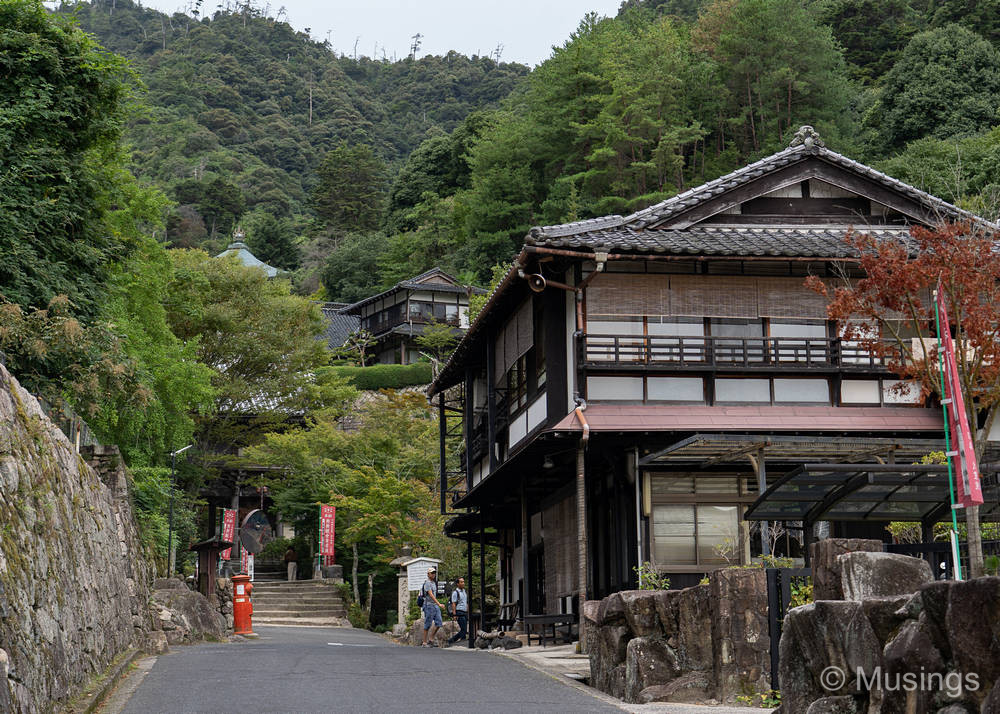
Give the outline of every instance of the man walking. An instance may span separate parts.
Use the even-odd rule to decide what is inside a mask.
[[[453,591],[451,595],[451,613],[456,619],[461,629],[447,641],[449,645],[453,644],[468,637],[467,631],[468,615],[468,594],[465,588],[465,583],[464,578],[460,577],[457,582],[457,586]]]
[[[434,638],[436,631],[443,624],[441,604],[436,597],[437,588],[436,577],[436,569],[432,567],[427,572],[427,577],[421,588],[421,594],[423,598],[424,629],[422,647],[437,647]]]

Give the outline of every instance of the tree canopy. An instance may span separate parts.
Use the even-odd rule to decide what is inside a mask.
[[[0,147],[0,290],[5,298],[26,308],[44,309],[57,295],[65,295],[76,312],[87,319],[98,315],[103,289],[115,262],[125,259],[134,247],[129,236],[111,229],[107,221],[109,187],[119,184],[123,158],[118,151],[134,80],[123,58],[108,52],[66,18],[51,18],[37,0],[10,0],[0,4]]]

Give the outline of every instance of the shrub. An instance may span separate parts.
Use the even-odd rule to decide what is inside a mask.
[[[632,570],[638,575],[640,589],[645,590],[666,590],[670,588],[670,580],[668,577],[661,575],[653,564],[649,562],[646,562]]]
[[[370,614],[362,608],[359,604],[351,602],[348,607],[347,614],[348,619],[353,627],[359,629],[370,629]]]
[[[330,368],[334,374],[344,377],[351,381],[356,388],[362,390],[397,389],[412,386],[428,384],[432,381],[431,364],[424,362],[420,362],[410,365],[396,365],[382,364],[365,367],[343,366],[335,366]]]

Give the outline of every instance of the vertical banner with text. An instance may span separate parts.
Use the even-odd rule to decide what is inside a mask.
[[[958,369],[954,343],[951,335],[947,312],[944,304],[943,293],[940,287],[936,292],[936,302],[941,328],[941,337],[943,344],[945,393],[943,401],[947,406],[951,451],[947,455],[954,459],[956,469],[957,503],[966,508],[983,504],[982,490],[972,434],[966,412]]]
[[[233,542],[235,533],[236,511],[232,509],[224,509],[223,513],[222,540],[228,542]],[[228,548],[220,553],[222,560],[230,560],[233,548]]]
[[[239,547],[240,555],[240,574],[249,574],[249,565],[248,560],[250,555],[246,549],[240,543]]]
[[[334,562],[335,548],[334,544],[335,534],[335,520],[336,508],[329,505],[320,505],[320,555],[324,557],[323,565],[332,565]]]

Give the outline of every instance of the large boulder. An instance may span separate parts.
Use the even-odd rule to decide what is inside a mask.
[[[908,617],[907,606],[915,597],[911,595],[902,595],[897,597],[868,600],[861,602],[865,614],[869,621],[877,638],[881,642],[887,642],[891,636]]]
[[[785,618],[780,645],[780,669],[779,676],[784,712],[805,712],[813,701],[824,697],[859,694],[858,673],[869,679],[882,663],[882,646],[876,636],[860,602],[848,601],[818,601],[789,611]]]
[[[589,654],[591,645],[599,635],[599,628],[598,617],[601,601],[597,600],[586,600],[581,609],[580,634],[581,650],[581,654]]]
[[[678,623],[677,600],[681,594],[682,590],[661,590],[653,592],[653,601],[661,631],[666,638],[676,638],[678,631]]]
[[[706,584],[688,588],[680,591],[676,599],[677,615],[677,651],[681,666],[686,671],[712,671],[714,658],[712,636],[712,623],[713,611],[711,597],[711,586]]]
[[[904,677],[909,673],[921,675],[930,675],[943,672],[945,668],[945,662],[940,653],[934,646],[930,637],[918,620],[907,620],[896,635],[886,645],[883,652],[885,687],[882,687],[880,708],[882,712],[932,711],[933,691],[923,688],[909,690],[904,687],[887,686],[898,681],[905,681]]]
[[[619,592],[624,610],[627,624],[634,637],[644,637],[658,633],[660,630],[654,591],[642,590],[632,590]]]
[[[442,626],[437,629],[434,636],[434,641],[440,646],[447,646],[447,640],[459,631],[459,627],[456,621],[450,620],[444,622]],[[424,621],[422,617],[411,624],[407,638],[407,642],[411,645],[416,646],[422,645],[424,632]]]
[[[883,548],[882,541],[863,539],[828,538],[811,543],[810,550],[812,569],[813,595],[815,600],[843,600],[839,556],[849,552],[863,551],[874,552],[882,552]]]
[[[860,709],[856,698],[851,696],[843,695],[844,696],[824,697],[813,702],[806,711],[805,714],[859,714]]]
[[[1000,678],[993,685],[982,705],[982,714],[1000,714]]]
[[[837,557],[841,578],[841,587],[844,599],[860,601],[867,599],[915,593],[934,579],[929,563],[923,559],[892,553],[858,551],[842,554]]]
[[[706,672],[688,672],[665,684],[650,686],[640,692],[636,702],[643,704],[655,702],[692,703],[692,704],[703,703],[711,697],[712,684]]]
[[[752,692],[767,692],[770,688],[770,652],[766,574],[762,568],[746,569],[724,569],[713,572],[710,576],[711,593],[715,611],[711,621],[712,639],[714,643],[713,661],[717,699],[732,702],[737,696]]]
[[[946,629],[947,612],[950,595],[950,590],[955,581],[935,581],[921,589],[919,594],[920,610],[915,616],[922,618],[924,626],[935,646],[947,661],[952,659],[951,647]]]
[[[171,644],[188,643],[203,640],[220,641],[226,639],[226,620],[201,593],[183,588],[172,588],[153,590],[153,606],[158,629],[166,633],[167,641]]]
[[[601,600],[597,614],[597,623],[602,626],[609,625],[624,625],[626,622],[626,618],[624,606],[620,593],[614,593]]]
[[[630,633],[627,626],[623,625],[607,625],[601,628],[595,642],[589,647],[589,654],[591,674],[591,685],[601,691],[621,697],[624,695],[624,666]]]
[[[987,696],[987,684],[1000,679],[1000,577],[983,577],[968,581],[953,583],[949,591],[949,601],[946,616],[946,630],[955,668],[967,676],[975,673],[979,688],[970,694],[980,703]]]
[[[638,703],[640,693],[649,687],[668,683],[680,675],[681,671],[675,651],[670,648],[662,637],[638,637],[628,641],[625,666],[625,702]]]

